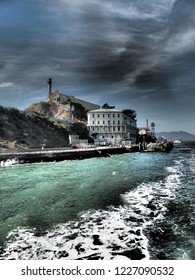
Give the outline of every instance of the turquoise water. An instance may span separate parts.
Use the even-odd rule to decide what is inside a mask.
[[[184,258],[191,259],[195,258],[194,249],[194,195],[194,150],[187,154],[173,152],[169,154],[157,153],[133,153],[103,158],[95,158],[84,160],[68,161],[48,163],[16,165],[0,168],[0,233],[1,259],[53,259],[57,258],[78,259],[111,259],[120,257],[137,259],[146,258],[163,258],[167,259]],[[171,239],[171,248],[164,250],[166,230],[162,237],[161,234],[165,227]],[[185,229],[183,235],[178,235],[178,228],[182,225]],[[190,211],[183,213],[183,221],[180,212],[187,208]],[[156,240],[156,236],[159,236],[161,240]],[[177,208],[177,214],[172,210]],[[180,251],[177,250],[180,243]]]

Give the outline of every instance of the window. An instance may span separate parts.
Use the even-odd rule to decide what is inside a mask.
[[[113,114],[113,119],[115,116],[115,114]]]
[[[113,127],[113,131],[115,131],[115,127]]]
[[[98,124],[100,124],[100,121],[98,121]]]
[[[108,114],[108,117],[110,117],[110,114]]]
[[[108,119],[108,125],[110,125],[110,121]]]
[[[120,118],[120,114],[118,114],[118,118]]]
[[[118,131],[120,131],[120,126],[118,126]]]
[[[120,121],[118,121],[118,125],[120,125]]]
[[[99,115],[98,113],[98,117],[99,119]]]
[[[105,124],[105,121],[103,121],[103,124]]]
[[[94,124],[94,120],[92,123]]]
[[[115,121],[113,121],[113,124],[115,124]]]
[[[103,115],[103,119],[105,117],[104,113]]]
[[[93,119],[94,118],[94,114],[92,114]]]

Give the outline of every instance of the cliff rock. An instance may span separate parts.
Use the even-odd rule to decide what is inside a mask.
[[[36,112],[50,118],[62,120],[67,120],[82,121],[86,123],[87,119],[86,110],[81,104],[72,102],[73,101],[61,103],[49,100],[48,102],[42,102],[33,104],[26,110],[29,112]]]

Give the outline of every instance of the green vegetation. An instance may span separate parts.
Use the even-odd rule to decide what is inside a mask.
[[[66,130],[67,128],[67,126],[66,125],[59,122],[55,120],[50,120],[50,121],[53,125],[59,127],[57,128],[62,128]]]

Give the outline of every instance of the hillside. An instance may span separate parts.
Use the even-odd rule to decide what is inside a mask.
[[[168,140],[171,141],[175,141],[173,140],[179,139],[183,141],[195,141],[195,135],[185,132],[181,131],[177,132],[162,132],[156,133],[157,138],[160,137],[164,137]]]
[[[55,120],[52,120],[41,114],[35,112],[31,112],[21,111],[15,108],[7,108],[0,106],[0,149],[5,148],[12,149],[17,148],[24,149],[30,147],[41,147],[44,143],[44,146],[49,147],[53,147],[68,146],[69,142],[68,138],[69,134],[78,134],[82,138],[87,138],[87,130],[85,125],[81,122],[75,122],[68,125],[60,123]]]

